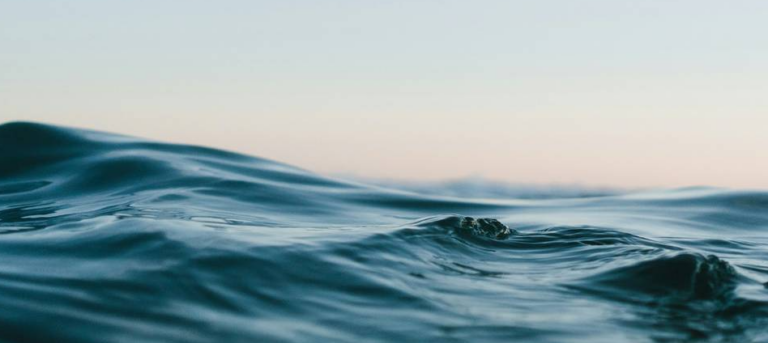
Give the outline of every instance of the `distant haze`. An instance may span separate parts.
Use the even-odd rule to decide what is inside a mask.
[[[617,187],[672,187],[698,185],[756,188],[768,188],[768,1],[625,1],[621,0],[553,1],[107,1],[34,1],[0,1],[0,121],[27,120],[109,131],[168,141],[217,147],[270,158],[326,174],[342,173],[374,178],[432,181],[473,176],[520,184],[575,184]]]

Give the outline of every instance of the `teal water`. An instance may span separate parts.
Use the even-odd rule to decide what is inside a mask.
[[[0,342],[624,342],[768,342],[768,192],[699,188],[573,198],[521,199],[511,198],[477,200],[403,191],[328,178],[276,162],[207,148],[159,143],[111,134],[27,123],[9,123],[0,128]]]

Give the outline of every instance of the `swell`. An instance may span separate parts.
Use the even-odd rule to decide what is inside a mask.
[[[39,205],[42,198],[66,208],[90,198],[132,197],[131,202],[179,196],[204,208],[233,209],[237,212],[283,215],[287,212],[317,223],[348,223],[356,217],[353,212],[363,213],[360,223],[377,223],[392,222],[385,217],[406,215],[410,217],[447,213],[471,213],[479,215],[493,215],[518,210],[535,210],[571,212],[575,209],[585,212],[620,212],[622,216],[633,215],[650,219],[654,216],[698,226],[702,229],[741,229],[753,231],[768,228],[768,192],[697,189],[564,200],[557,199],[536,201],[508,199],[482,200],[423,195],[338,180],[316,175],[301,169],[267,160],[208,148],[152,142],[130,137],[30,123],[8,123],[0,127],[0,203]],[[372,216],[364,213],[378,212]]]
[[[689,189],[577,199],[473,199],[419,194],[333,179],[272,161],[207,148],[160,143],[109,134],[28,123],[0,125],[0,260],[0,324],[0,340],[109,342],[132,341],[194,342],[219,341],[507,341],[556,342],[579,341],[748,341],[765,334],[768,239],[768,192],[713,189]]]
[[[445,212],[467,209],[489,209],[511,207],[504,204],[424,196],[325,178],[297,168],[271,161],[207,148],[149,142],[137,139],[82,130],[69,129],[29,123],[11,123],[0,126],[0,176],[0,202],[13,204],[17,207],[40,207],[42,198],[53,207],[63,208],[76,206],[91,199],[120,198],[130,199],[125,204],[134,204],[142,199],[148,201],[176,196],[186,198],[187,202],[199,204],[201,208],[234,210],[240,213],[274,214],[281,215],[288,212],[298,217],[329,223],[343,219],[345,223],[352,217],[350,213],[361,208],[379,207],[390,211],[426,213]]]

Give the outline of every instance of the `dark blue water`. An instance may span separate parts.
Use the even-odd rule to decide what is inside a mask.
[[[280,163],[207,148],[157,143],[114,135],[25,123],[0,125],[0,342],[617,342],[768,342],[768,197],[768,192],[700,188],[581,198],[477,200],[410,193],[330,179]]]

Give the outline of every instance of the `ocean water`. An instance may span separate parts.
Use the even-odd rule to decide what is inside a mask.
[[[328,178],[273,161],[206,148],[159,143],[103,133],[27,123],[0,125],[0,342],[700,342],[768,342],[768,192],[697,188],[585,197],[558,197],[549,190],[546,199],[479,199],[410,192]]]

